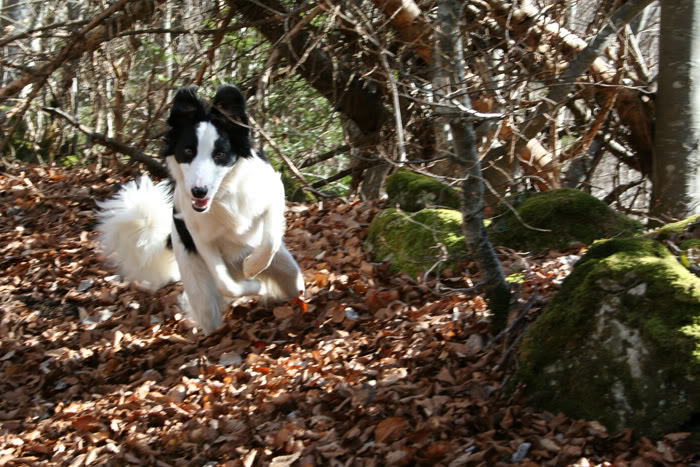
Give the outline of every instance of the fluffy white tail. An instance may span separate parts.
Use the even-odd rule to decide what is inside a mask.
[[[96,213],[99,220],[97,229],[100,233],[99,241],[105,254],[117,265],[122,276],[127,280],[140,281],[151,290],[155,290],[170,282],[180,280],[180,275],[173,251],[168,245],[168,239],[171,232],[172,216],[172,197],[169,182],[165,181],[155,185],[148,176],[143,176],[139,182],[131,181],[122,188],[114,198],[98,203],[101,210]]]

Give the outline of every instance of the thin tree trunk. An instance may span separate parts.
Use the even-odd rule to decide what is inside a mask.
[[[463,229],[467,246],[477,262],[487,284],[486,295],[493,316],[491,326],[494,333],[502,330],[506,326],[511,299],[510,286],[506,280],[500,262],[491,244],[484,226],[484,188],[473,125],[466,114],[460,118],[452,115],[447,120],[452,137],[454,154],[464,168],[462,211],[463,215]],[[449,80],[450,88],[445,94],[455,93],[465,82],[464,70],[465,66],[459,21],[462,16],[463,4],[457,0],[440,0],[438,8],[438,24],[439,36],[438,73]],[[472,109],[471,100],[466,92],[462,92],[461,104],[468,109]]]
[[[700,71],[700,0],[680,2],[676,0],[663,0],[661,4],[659,84],[658,89],[655,148],[656,154],[654,163],[651,214],[665,220],[683,218],[700,212],[700,85],[697,81]]]

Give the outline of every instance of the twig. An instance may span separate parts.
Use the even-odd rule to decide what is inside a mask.
[[[128,156],[132,159],[145,165],[151,174],[157,177],[164,178],[168,177],[169,173],[163,164],[159,163],[156,158],[122,142],[110,138],[103,134],[95,132],[90,128],[86,127],[78,122],[71,116],[59,109],[45,106],[42,110],[50,114],[59,116],[67,121],[73,126],[85,134],[94,141],[111,150]]]
[[[320,197],[328,197],[328,195],[318,191],[314,185],[310,184],[292,161],[286,156],[278,145],[262,127],[258,125],[253,117],[249,115],[248,117],[252,125],[255,125],[256,129],[272,147],[280,158],[290,170],[295,177],[301,181],[303,185],[303,189],[311,192]]]
[[[0,146],[0,154],[3,154],[6,148],[10,143],[12,137],[22,122],[24,116],[34,99],[35,99],[45,83],[48,77],[44,77],[41,82],[36,84],[27,98],[22,108],[15,113],[13,113],[9,116],[15,118],[15,122],[9,130],[4,136],[4,140]]]
[[[336,156],[345,152],[349,151],[353,146],[347,144],[338,147],[330,151],[321,154],[316,156],[309,157],[303,160],[299,167],[301,168],[305,168],[316,164],[332,158]]]
[[[383,65],[386,71],[393,102],[394,111],[399,153],[398,164],[399,166],[403,166],[407,158],[405,143],[405,139],[403,131],[403,126],[398,88],[398,87],[394,79],[386,56],[389,52],[383,49],[379,54]]]
[[[102,44],[111,40],[114,31],[130,27],[137,21],[148,21],[158,5],[166,0],[155,0],[151,2],[138,2],[134,0],[120,0],[100,13],[85,27],[71,36],[71,40],[64,44],[62,48],[56,52],[53,59],[16,78],[0,89],[0,103],[16,96],[29,84],[39,82],[44,83],[53,73],[70,60],[80,58],[84,54],[95,50]],[[137,3],[133,8],[129,8],[129,4]]]
[[[312,186],[313,188],[317,189],[339,180],[351,174],[355,168],[349,168],[337,173],[334,175],[322,180],[313,183]]]
[[[88,20],[77,20],[79,21],[54,23],[41,27],[27,30],[0,40],[0,47],[3,47],[12,42],[26,38],[27,38],[38,32],[42,32],[60,28],[65,28],[83,25],[88,23]]]
[[[299,179],[303,184],[305,186],[310,186],[309,182],[305,178],[301,173],[294,163],[285,155],[281,149],[270,135],[260,126],[252,116],[248,116],[252,126],[254,125],[256,129],[270,145],[275,151],[280,158],[291,171],[295,177]]]
[[[616,201],[620,202],[619,201],[618,197],[628,190],[635,187],[639,185],[645,181],[644,176],[638,180],[634,181],[621,185],[617,186],[609,193],[603,198],[603,202],[609,205]]]

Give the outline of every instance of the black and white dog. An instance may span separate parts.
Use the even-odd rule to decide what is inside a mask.
[[[98,203],[102,210],[98,212],[100,240],[105,253],[113,259],[126,279],[145,282],[150,289],[155,290],[172,281],[182,280],[184,286],[183,305],[191,319],[207,334],[221,326],[221,315],[228,298],[257,295],[285,300],[292,299],[304,293],[304,281],[298,265],[283,243],[285,199],[281,179],[266,159],[251,149],[244,97],[236,86],[224,85],[218,89],[211,106],[196,96],[197,86],[183,87],[176,92],[168,122],[169,128],[164,153],[172,180],[155,184],[146,176],[125,185],[113,199]]]

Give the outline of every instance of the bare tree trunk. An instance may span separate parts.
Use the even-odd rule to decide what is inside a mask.
[[[500,262],[491,244],[484,226],[484,187],[473,125],[468,115],[450,115],[447,120],[452,137],[454,154],[464,167],[462,211],[463,215],[463,229],[467,246],[477,262],[487,284],[486,293],[488,302],[493,315],[491,327],[494,332],[502,330],[506,326],[511,299],[510,286],[506,280]],[[440,0],[438,8],[439,54],[436,54],[439,61],[438,70],[449,82],[450,89],[445,94],[455,94],[465,83],[464,71],[465,67],[461,34],[458,26],[463,10],[463,4],[457,0]],[[466,92],[461,92],[461,104],[467,109],[472,110],[471,100]]]
[[[673,0],[662,0],[661,13],[660,53],[655,146],[656,151],[653,169],[653,182],[651,214],[665,220],[681,218],[700,213],[700,85],[697,81],[700,69],[700,0],[680,2]]]
[[[164,43],[163,47],[165,50],[166,61],[165,68],[166,68],[165,73],[168,82],[172,82],[174,74],[174,52],[172,42],[172,34],[169,32],[164,33]],[[173,2],[166,2],[163,22],[164,26],[168,31],[173,27]],[[170,101],[170,94],[168,99]]]

